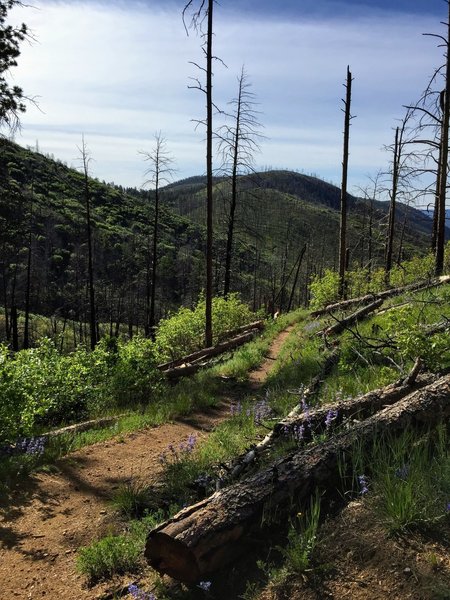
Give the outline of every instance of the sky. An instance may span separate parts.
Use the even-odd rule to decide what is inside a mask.
[[[355,193],[370,184],[370,178],[388,167],[389,155],[383,148],[393,141],[394,129],[405,112],[403,106],[417,100],[434,70],[444,61],[437,40],[422,33],[442,33],[446,14],[445,0],[221,0],[214,8],[214,54],[222,59],[214,65],[214,102],[222,111],[237,94],[237,77],[244,64],[265,136],[255,160],[256,169],[279,168],[313,174],[338,185],[341,179],[344,83],[348,64],[353,75],[352,114],[348,187]],[[75,167],[79,165],[79,149],[82,133],[92,156],[91,174],[101,180],[141,188],[144,183],[146,166],[140,151],[152,151],[155,133],[161,132],[176,163],[175,180],[205,173],[205,131],[194,122],[205,117],[205,94],[190,88],[193,78],[203,75],[192,63],[203,65],[200,37],[191,30],[187,36],[181,17],[184,0],[33,0],[32,7],[15,8],[10,22],[25,22],[33,32],[34,42],[24,44],[17,65],[11,72],[11,81],[22,87],[26,95],[35,98],[38,106],[30,105],[22,120],[22,129],[15,139],[22,145],[35,147]]]

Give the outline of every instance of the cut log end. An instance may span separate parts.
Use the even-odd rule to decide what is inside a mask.
[[[200,570],[193,552],[186,547],[183,543],[164,533],[156,531],[157,532],[150,532],[147,538],[144,555],[151,567],[160,573],[165,574],[185,583],[192,584],[198,581],[200,577]]]

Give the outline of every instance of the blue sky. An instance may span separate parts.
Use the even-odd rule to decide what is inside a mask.
[[[440,23],[446,17],[446,3],[442,0],[283,0],[221,0],[215,11],[215,52],[227,65],[216,64],[214,79],[215,102],[222,108],[236,95],[236,77],[244,63],[261,111],[265,137],[259,155],[255,156],[257,168],[287,168],[318,175],[337,184],[340,180],[343,116],[341,110],[347,64],[353,72],[353,115],[350,148],[349,182],[353,191],[368,184],[368,178],[387,166],[388,156],[382,147],[392,141],[394,128],[403,114],[402,106],[417,99],[434,69],[442,62],[442,53],[434,39],[421,34],[425,32],[443,32]],[[17,9],[12,18],[25,21],[32,29],[37,41],[24,47],[18,66],[10,74],[29,96],[38,96],[40,111],[32,106],[23,118],[22,133],[15,138],[20,144],[35,146],[37,140],[40,149],[75,166],[82,132],[93,156],[92,174],[109,182],[140,187],[144,180],[145,165],[138,151],[152,148],[154,133],[161,130],[174,157],[180,178],[204,173],[204,134],[191,120],[204,117],[204,98],[200,92],[188,89],[189,77],[199,75],[189,61],[202,62],[199,38],[193,34],[186,36],[180,15],[185,2],[177,0],[116,1],[34,1],[34,8]]]

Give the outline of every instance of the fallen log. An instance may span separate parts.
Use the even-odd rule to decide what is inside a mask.
[[[430,373],[424,374],[417,380],[419,373],[423,365],[421,360],[417,359],[407,377],[382,388],[368,392],[350,400],[343,400],[328,404],[322,407],[310,410],[307,408],[309,397],[307,387],[300,403],[283,419],[276,423],[271,432],[266,435],[263,440],[235,459],[219,482],[223,486],[224,482],[234,479],[252,466],[256,460],[274,444],[280,436],[290,435],[302,429],[303,442],[309,441],[315,434],[319,434],[328,428],[333,431],[337,426],[350,419],[359,419],[366,418],[387,405],[394,403],[413,391],[420,389],[432,383],[436,376]],[[330,418],[329,424],[327,428],[327,417]],[[328,415],[334,415],[331,419]]]
[[[426,282],[423,281],[405,286],[382,291],[377,293],[367,294],[363,296],[331,304],[323,308],[311,312],[311,315],[315,317],[320,316],[337,311],[345,310],[350,307],[360,304],[365,304],[373,302],[376,298],[381,298],[385,299],[389,297],[393,297],[411,291],[419,291],[439,286],[450,282],[450,276],[444,276],[438,279]]]
[[[259,332],[259,328],[255,328],[230,340],[221,343],[208,349],[208,354],[203,354],[199,357],[195,359],[195,362],[162,371],[165,376],[170,379],[176,379],[180,377],[191,375],[201,369],[204,365],[201,361],[205,360],[241,346],[249,341]]]
[[[214,354],[211,354],[222,344],[218,344],[215,346],[205,348],[175,360],[164,363],[157,366],[158,370],[165,371],[170,370],[182,365],[185,363],[191,363]],[[227,339],[233,336],[235,340],[239,335],[252,330],[262,330],[265,324],[263,320],[259,320],[235,329],[226,333],[227,341],[221,343],[226,343],[233,340]]]
[[[430,385],[412,394],[353,427],[348,431],[334,436],[329,440],[304,450],[294,452],[247,479],[217,492],[208,498],[181,511],[171,519],[149,532],[146,542],[145,556],[152,567],[181,581],[191,584],[231,562],[244,550],[243,537],[254,529],[260,528],[263,514],[275,514],[280,521],[292,507],[292,498],[300,503],[310,496],[317,487],[335,486],[339,480],[339,461],[350,454],[356,440],[369,445],[380,433],[395,433],[409,426],[432,426],[450,417],[450,375],[446,375]]]
[[[336,323],[326,328],[317,334],[326,336],[335,334],[339,333],[351,325],[359,321],[364,318],[368,315],[373,312],[382,305],[384,300],[381,297],[368,305],[361,308],[347,317],[341,320],[336,320]]]

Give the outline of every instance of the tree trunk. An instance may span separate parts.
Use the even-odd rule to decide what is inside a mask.
[[[347,241],[346,243],[347,217],[347,187],[348,165],[349,150],[350,114],[351,98],[352,76],[348,66],[347,68],[346,91],[346,99],[344,102],[345,110],[344,133],[342,172],[341,197],[340,216],[339,251],[339,294],[342,299],[345,295],[345,281]]]
[[[262,515],[272,514],[272,519],[282,520],[293,509],[292,497],[299,503],[305,502],[317,488],[333,488],[338,484],[343,460],[349,460],[356,442],[366,447],[382,433],[396,434],[408,427],[428,427],[436,425],[450,416],[450,375],[446,375],[427,387],[410,395],[341,434],[337,434],[327,441],[303,450],[296,451],[279,460],[252,476],[227,488],[192,506],[185,508],[171,519],[149,532],[146,543],[145,556],[152,567],[181,581],[192,584],[231,562],[246,549],[243,540],[252,530],[261,528]]]
[[[389,212],[388,226],[386,240],[385,269],[385,280],[386,286],[389,285],[390,273],[392,266],[393,244],[395,227],[396,205],[397,191],[398,187],[399,167],[400,155],[401,149],[399,136],[400,134],[400,128],[397,126],[395,135],[393,168],[392,183],[391,198]]]
[[[212,161],[213,139],[213,110],[212,87],[212,64],[213,54],[212,50],[213,32],[213,10],[214,0],[208,0],[208,7],[207,16],[208,22],[207,29],[206,52],[206,81],[207,115],[206,119],[207,133],[206,165],[207,169],[207,236],[206,259],[206,283],[205,306],[205,346],[212,346],[213,337],[212,324],[212,298],[213,292],[212,288],[213,274],[213,167]]]
[[[445,91],[443,98],[443,106],[442,125],[439,156],[440,164],[438,169],[439,177],[439,190],[436,238],[435,273],[437,277],[443,273],[444,261],[445,235],[445,222],[446,196],[448,173],[448,154],[450,115],[450,1],[448,7],[446,50]]]
[[[357,322],[369,314],[374,311],[382,305],[384,300],[381,298],[376,300],[368,305],[361,308],[342,320],[338,320],[335,324],[331,325],[321,332],[318,332],[322,335],[334,335],[344,330],[344,329]]]

